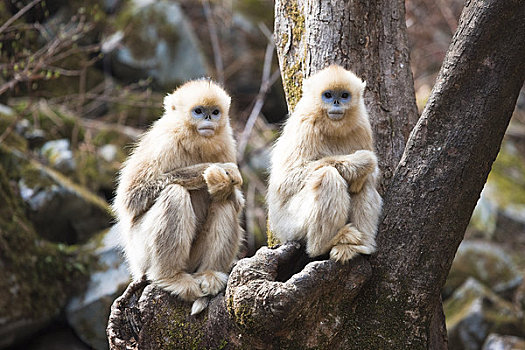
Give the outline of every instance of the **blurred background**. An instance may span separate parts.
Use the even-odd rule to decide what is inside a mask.
[[[234,0],[212,1],[178,0],[72,0],[4,0],[0,8],[0,348],[23,349],[107,349],[105,329],[111,303],[127,285],[129,277],[116,244],[109,205],[114,195],[116,174],[140,134],[161,115],[164,95],[186,80],[206,76],[221,82],[233,97],[232,120],[238,143],[239,164],[244,178],[246,242],[242,256],[252,255],[266,240],[266,221],[265,194],[269,150],[287,113],[272,37],[273,0]],[[525,286],[523,279],[525,271],[525,96],[523,90],[499,154],[457,255],[443,293],[451,349],[477,349],[500,342],[513,342],[525,350]],[[462,0],[406,0],[407,24],[418,107],[423,110],[457,24],[463,5]]]

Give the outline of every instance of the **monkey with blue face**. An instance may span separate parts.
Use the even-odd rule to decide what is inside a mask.
[[[155,284],[187,301],[194,301],[192,315],[201,311],[207,306],[207,296],[215,295],[226,286],[229,271],[237,256],[244,235],[239,223],[239,216],[245,202],[240,189],[242,179],[236,164],[236,148],[229,120],[230,96],[218,85],[208,80],[195,80],[185,84],[164,98],[165,113],[141,138],[121,170],[115,201],[113,206],[118,218],[124,251],[134,280],[140,280],[144,276]]]
[[[303,95],[287,121],[279,138],[273,147],[271,159],[271,169],[267,199],[269,211],[269,229],[281,241],[299,240],[305,242],[307,253],[312,257],[329,253],[332,260],[345,262],[360,253],[371,254],[376,250],[375,237],[382,204],[382,200],[376,189],[379,172],[373,146],[372,132],[363,97],[366,84],[353,73],[337,65],[332,65],[311,76],[303,82]]]

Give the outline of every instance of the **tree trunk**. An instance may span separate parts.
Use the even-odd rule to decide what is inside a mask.
[[[378,252],[370,258],[358,257],[345,266],[326,260],[306,264],[303,250],[294,244],[286,244],[276,249],[262,248],[254,257],[241,260],[232,271],[225,294],[215,297],[206,311],[195,317],[189,316],[190,305],[144,282],[132,284],[113,305],[108,331],[111,349],[215,348],[446,349],[446,335],[440,297],[440,291],[500,144],[525,76],[525,66],[522,61],[525,56],[525,2],[518,0],[467,1],[457,30],[427,106],[404,147],[408,133],[416,117],[412,79],[410,74],[402,2],[379,1],[375,3],[337,0],[329,1],[298,0],[294,1],[276,1],[276,35],[283,79],[290,108],[298,101],[302,79],[333,61],[351,69],[368,81],[366,102],[371,114],[378,152],[386,174],[383,219],[378,236]]]

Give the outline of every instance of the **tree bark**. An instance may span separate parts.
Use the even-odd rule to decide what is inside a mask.
[[[405,349],[446,349],[446,335],[440,297],[440,291],[500,144],[525,76],[525,66],[522,61],[525,56],[525,2],[518,0],[467,1],[457,30],[426,108],[411,133],[403,153],[405,139],[416,116],[411,75],[409,70],[402,2],[380,1],[371,5],[367,2],[334,0],[330,1],[297,0],[293,1],[276,1],[276,36],[285,88],[291,109],[299,97],[301,79],[333,61],[351,69],[368,81],[367,105],[370,110],[384,172],[394,174],[384,184],[384,213],[378,236],[378,252],[370,258],[358,257],[345,266],[326,260],[307,263],[304,251],[294,243],[275,249],[262,248],[254,257],[241,260],[233,269],[225,292],[212,300],[208,309],[196,317],[189,316],[190,305],[144,282],[132,285],[113,305],[108,330],[111,349],[208,348],[266,348]]]

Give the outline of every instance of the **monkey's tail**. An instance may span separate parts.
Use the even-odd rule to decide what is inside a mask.
[[[201,297],[197,299],[196,299],[193,304],[192,306],[191,315],[195,315],[200,313],[201,312],[207,307],[209,302],[209,298],[207,297]]]

